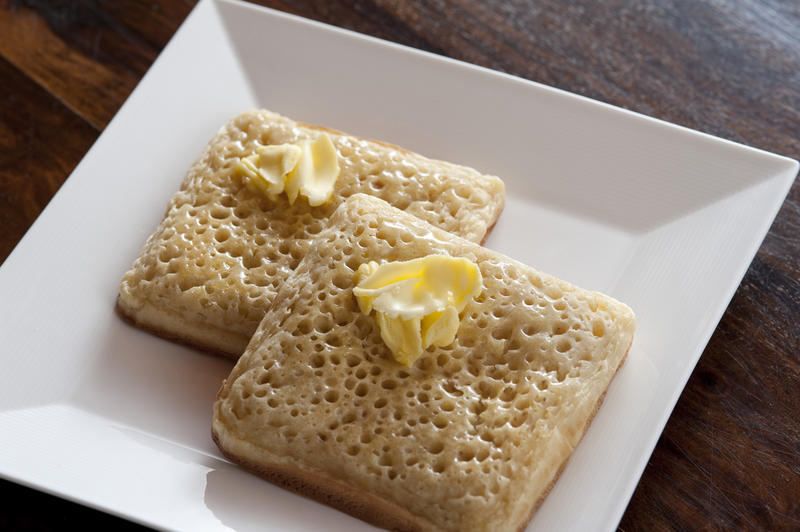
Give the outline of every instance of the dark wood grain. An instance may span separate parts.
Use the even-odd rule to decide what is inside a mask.
[[[99,134],[98,130],[73,113],[57,99],[4,59],[0,57],[0,170],[0,259],[5,259],[92,144]]]
[[[449,0],[399,2],[383,0],[340,2],[284,0],[260,4],[527,78],[702,131],[800,159],[800,2],[771,0],[596,0],[520,2]],[[800,529],[800,225],[800,186],[796,182],[679,400],[619,527],[624,530],[701,529]],[[4,259],[133,88],[193,6],[192,0],[130,1],[0,1],[0,224],[0,260]],[[8,508],[30,506],[64,508],[48,496],[0,482],[0,496]],[[63,524],[40,512],[38,519],[1,521],[17,528],[54,528]],[[102,518],[96,512],[70,505],[88,523]]]

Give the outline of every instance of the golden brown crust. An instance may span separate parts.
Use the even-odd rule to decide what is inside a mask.
[[[421,532],[434,529],[429,522],[376,496],[358,489],[320,473],[301,470],[295,467],[277,464],[258,464],[230,452],[221,444],[217,433],[212,426],[211,434],[214,441],[225,457],[274,484],[298,494],[335,508],[354,517],[386,529],[405,532]]]
[[[120,297],[118,294],[115,305],[115,310],[117,314],[123,321],[132,326],[170,341],[189,347],[193,348],[201,352],[220,357],[231,359],[235,362],[236,358],[223,351],[211,348],[206,345],[195,342],[186,337],[178,335],[165,329],[141,322],[120,303]]]

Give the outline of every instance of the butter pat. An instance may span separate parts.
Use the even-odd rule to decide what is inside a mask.
[[[239,170],[244,176],[246,185],[254,191],[263,193],[273,200],[277,199],[277,195],[283,192],[288,174],[295,168],[302,155],[302,148],[291,144],[263,146],[257,149],[256,153],[248,157],[240,159]]]
[[[453,342],[459,326],[459,314],[470,300],[480,294],[483,288],[481,273],[476,264],[464,258],[456,258],[440,255],[430,255],[408,261],[391,262],[380,265],[373,261],[361,265],[356,273],[356,286],[353,290],[362,313],[369,315],[374,309],[382,339],[398,362],[410,366],[430,345],[446,346]]]
[[[300,146],[302,153],[297,164],[288,176],[286,191],[292,205],[298,193],[305,196],[311,206],[321,205],[330,200],[339,172],[338,160],[335,148],[328,134],[323,134],[312,141],[301,141]]]
[[[294,144],[269,145],[258,148],[254,154],[240,159],[237,169],[249,189],[262,193],[274,201],[281,192],[286,192],[290,204],[294,204],[299,194],[305,196],[311,206],[321,205],[329,201],[333,193],[334,186],[340,172],[336,151],[328,134],[324,133],[313,140],[304,140]]]

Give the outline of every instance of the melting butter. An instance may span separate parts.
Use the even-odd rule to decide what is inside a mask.
[[[361,311],[368,316],[374,309],[382,338],[398,362],[409,366],[430,346],[447,346],[453,342],[459,326],[459,314],[470,300],[480,294],[483,288],[481,274],[478,266],[466,258],[456,258],[440,255],[431,255],[407,261],[390,262],[379,265],[373,261],[361,265],[356,273],[356,285],[354,292]]]
[[[290,204],[294,204],[299,194],[305,196],[311,206],[322,205],[330,200],[340,171],[335,148],[328,134],[324,133],[313,140],[303,140],[293,144],[284,144],[259,147],[254,154],[240,159],[236,167],[249,189],[262,193],[274,201],[283,191],[287,194]]]

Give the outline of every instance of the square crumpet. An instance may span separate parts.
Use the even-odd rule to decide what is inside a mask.
[[[590,423],[632,342],[636,322],[631,308],[607,296],[579,288],[441,230],[367,195],[354,195],[342,205],[296,272],[288,278],[244,353],[222,387],[214,407],[212,434],[225,455],[269,480],[383,527],[406,530],[518,530],[525,526],[538,504],[543,500]],[[396,362],[382,340],[373,316],[362,315],[353,293],[354,273],[362,263],[407,260],[431,254],[468,258],[476,263],[482,274],[484,291],[464,308],[455,341],[447,347],[431,347],[409,368]]]
[[[235,358],[241,354],[279,288],[307,252],[311,241],[327,224],[328,217],[345,198],[359,192],[376,196],[441,228],[480,243],[498,217],[504,205],[504,186],[500,178],[481,174],[473,169],[427,158],[395,147],[300,123],[264,110],[246,112],[234,118],[212,139],[187,174],[179,191],[171,199],[164,218],[120,283],[118,306],[121,314],[139,326],[168,337]],[[284,193],[275,202],[245,186],[235,170],[240,158],[250,155],[260,146],[295,142],[315,137],[328,132],[336,150],[340,171],[331,202],[313,208],[301,197],[292,206]]]

